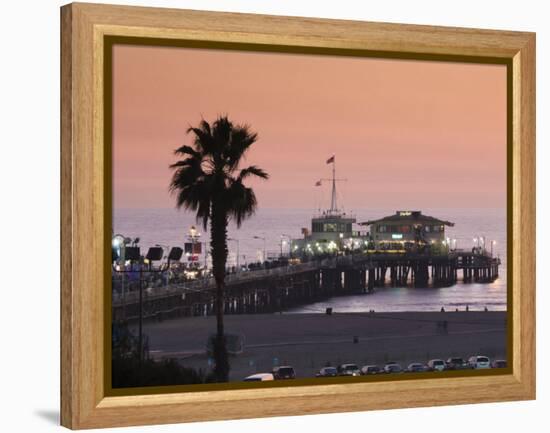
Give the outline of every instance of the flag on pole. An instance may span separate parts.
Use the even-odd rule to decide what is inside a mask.
[[[316,186],[321,186],[321,184],[322,184],[320,180],[316,182],[315,185]]]
[[[326,162],[326,164],[334,163],[335,159],[335,156],[334,155],[330,157]]]

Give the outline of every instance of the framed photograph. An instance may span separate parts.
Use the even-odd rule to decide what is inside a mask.
[[[535,35],[531,33],[71,3],[61,8],[61,194],[61,424],[74,429],[535,399]]]

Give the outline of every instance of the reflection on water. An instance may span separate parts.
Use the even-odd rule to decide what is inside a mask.
[[[482,310],[486,307],[491,311],[506,311],[506,288],[502,284],[502,278],[490,284],[467,284],[459,283],[451,287],[435,288],[413,288],[395,287],[377,288],[373,294],[335,297],[303,307],[290,310],[289,313],[306,313],[325,312],[326,307],[332,307],[334,312],[346,313],[353,312],[364,312],[372,309],[377,312],[422,311],[440,311],[442,306],[446,311],[465,310],[466,306],[471,310]]]

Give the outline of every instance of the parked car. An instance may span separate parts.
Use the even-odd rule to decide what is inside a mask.
[[[361,372],[359,368],[356,364],[343,364],[339,366],[338,367],[338,374],[341,376],[360,376]]]
[[[243,380],[247,382],[258,381],[273,381],[274,377],[272,373],[259,373],[248,376]]]
[[[272,373],[275,379],[275,380],[294,379],[295,379],[296,375],[295,374],[294,368],[290,366],[281,366],[273,368]]]
[[[373,375],[383,373],[383,371],[379,366],[375,365],[367,365],[362,367],[361,372],[364,375]]]
[[[433,359],[429,361],[427,365],[429,370],[432,371],[444,371],[446,367],[446,362],[441,359]]]
[[[447,359],[446,364],[446,368],[450,370],[460,370],[470,368],[468,362],[463,359],[464,358],[456,357],[452,357]]]
[[[398,364],[395,362],[390,362],[392,363],[387,363],[384,367],[384,372],[389,374],[392,373],[401,373],[402,371],[402,367]]]
[[[338,370],[334,367],[323,367],[316,375],[316,377],[334,377],[338,375]]]
[[[468,361],[470,368],[475,369],[486,369],[491,367],[490,360],[488,357],[484,356],[476,355],[478,356],[471,356]]]
[[[507,361],[505,360],[495,360],[491,363],[491,367],[494,368],[506,368],[507,366]]]
[[[428,371],[428,367],[426,365],[419,363],[412,363],[408,365],[408,366],[405,370],[405,372],[408,372],[415,373]]]

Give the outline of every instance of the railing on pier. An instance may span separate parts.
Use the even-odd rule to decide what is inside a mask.
[[[226,275],[225,281],[226,286],[254,281],[261,279],[280,277],[315,270],[322,266],[331,266],[326,263],[332,259],[326,259],[321,261],[314,261],[275,268],[244,271]],[[157,287],[151,287],[143,289],[148,300],[192,292],[206,292],[215,288],[215,282],[213,277],[207,277],[180,283],[170,283]],[[122,305],[123,297],[126,303],[138,302],[139,294],[137,290],[131,290],[124,293],[120,292],[113,292],[113,296],[112,301],[114,306]]]
[[[271,268],[266,268],[237,272],[226,276],[226,310],[230,313],[279,311],[284,308],[324,297],[353,293],[368,293],[388,283],[393,286],[410,284],[418,287],[454,285],[458,280],[458,270],[462,270],[462,281],[486,283],[497,279],[500,260],[489,255],[465,251],[453,251],[444,255],[425,254],[409,252],[397,253],[393,252],[359,253],[312,259],[306,262]],[[215,282],[211,276],[190,281],[178,281],[177,276],[170,282],[168,270],[141,270],[126,280],[124,276],[114,274],[112,305],[124,317],[131,317],[139,303],[141,291],[143,302],[147,305],[146,312],[149,316],[173,311],[179,314],[201,315],[213,314]],[[126,309],[134,311],[127,314]]]

